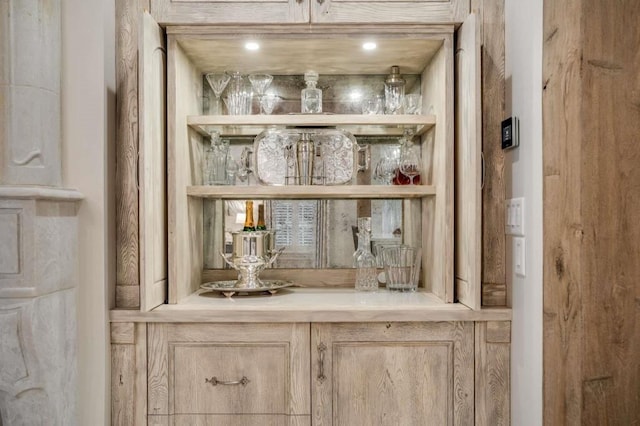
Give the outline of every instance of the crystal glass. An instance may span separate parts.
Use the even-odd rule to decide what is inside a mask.
[[[210,146],[205,149],[203,165],[203,182],[207,185],[224,185],[228,184],[227,169],[227,161],[229,150],[229,140],[222,140],[218,132],[213,130],[210,134],[211,140]]]
[[[316,87],[319,77],[318,73],[314,71],[309,71],[304,74],[306,88],[301,91],[301,113],[322,113],[322,90]]]
[[[214,113],[221,114],[221,105],[220,98],[222,93],[232,77],[226,72],[224,73],[210,73],[206,74],[206,78],[210,86],[213,91],[215,98],[215,106]]]
[[[420,114],[421,110],[422,96],[419,94],[409,94],[404,96],[404,113],[413,115]]]
[[[262,99],[265,94],[266,90],[273,80],[273,76],[268,74],[249,74],[248,78],[253,88],[258,96],[260,103],[260,113],[264,114],[265,112],[262,105]]]
[[[414,185],[414,178],[420,174],[421,170],[421,164],[419,148],[412,143],[408,142],[410,143],[404,146],[401,152],[400,161],[400,165],[399,169],[401,173],[410,178],[409,184]]]
[[[391,185],[394,176],[398,167],[398,159],[388,154],[386,154],[379,160],[375,168],[374,173],[374,177],[378,180],[382,181],[386,185]]]
[[[240,72],[231,72],[230,74],[231,78],[228,85],[227,95],[224,99],[229,115],[247,115],[251,113],[251,102],[253,93],[250,86]]]
[[[384,101],[382,96],[378,95],[374,95],[363,99],[362,104],[362,113],[366,115],[370,115],[381,114],[383,113]]]
[[[280,98],[277,95],[268,93],[261,97],[260,102],[261,107],[261,111],[266,114],[271,114],[275,108],[278,103]]]
[[[409,292],[413,292],[417,290],[419,280],[422,256],[422,250],[419,248],[402,245],[389,246],[382,249],[382,258],[385,271],[387,289],[392,291]]]
[[[358,220],[358,248],[354,254],[354,262],[356,269],[355,289],[361,291],[376,291],[378,288],[377,269],[377,263],[375,258],[371,251],[371,217],[360,217]]]

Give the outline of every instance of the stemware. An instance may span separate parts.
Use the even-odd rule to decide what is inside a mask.
[[[401,154],[399,171],[410,179],[409,184],[412,185],[414,184],[414,178],[419,175],[421,171],[420,158],[420,154],[417,146],[413,145],[411,141],[409,144],[403,147]]]
[[[250,74],[248,77],[251,84],[253,88],[256,92],[258,96],[260,105],[260,113],[264,115],[265,111],[262,101],[266,90],[273,80],[273,76],[268,74]]]
[[[374,175],[375,178],[382,181],[386,185],[391,185],[394,176],[398,167],[398,162],[397,158],[389,155],[384,155],[378,162],[375,168]]]
[[[228,73],[224,72],[225,73],[210,73],[206,74],[206,78],[209,84],[213,91],[215,98],[215,113],[220,114],[221,112],[221,103],[220,101],[221,95],[224,90],[232,77]]]

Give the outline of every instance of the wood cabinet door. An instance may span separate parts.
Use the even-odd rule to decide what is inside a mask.
[[[469,0],[396,0],[376,1],[354,0],[311,0],[311,22],[316,23],[410,23],[425,24],[458,23],[462,22],[470,10]]]
[[[166,65],[167,55],[164,32],[148,13],[144,12],[141,16],[139,39],[139,128],[139,162],[139,203],[140,219],[139,236],[140,258],[140,311],[148,311],[165,302],[167,295],[167,245],[166,232],[167,214],[166,149],[167,145],[166,128]]]
[[[434,323],[335,323],[313,324],[311,338],[312,422],[314,426],[341,425],[413,426],[436,425],[469,425],[474,423],[474,324],[470,322],[438,322]]]
[[[482,123],[481,86],[481,58],[479,25],[475,14],[470,14],[458,30],[455,58],[455,182],[455,288],[457,300],[473,309],[481,309],[481,278],[482,192],[481,186],[482,176]]]
[[[309,23],[309,0],[256,0],[248,2],[243,0],[151,0],[151,13],[159,23],[176,25],[205,24],[257,23],[261,24],[282,23]]]

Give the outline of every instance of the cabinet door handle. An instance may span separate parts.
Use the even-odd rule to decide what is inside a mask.
[[[318,364],[319,370],[317,378],[317,379],[321,384],[326,378],[324,372],[324,356],[325,352],[327,349],[326,345],[324,343],[320,343],[318,346]]]
[[[214,386],[221,385],[240,385],[245,386],[251,381],[245,376],[243,376],[240,380],[230,381],[225,381],[219,380],[214,375],[211,379],[205,378],[205,383],[211,383],[213,387]]]
[[[317,0],[317,3],[321,5],[323,4],[325,0]]]

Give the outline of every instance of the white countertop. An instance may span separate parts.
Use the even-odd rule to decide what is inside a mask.
[[[111,321],[118,322],[344,322],[409,321],[511,321],[511,310],[507,308],[491,308],[474,311],[459,303],[444,303],[433,294],[424,292],[408,293],[397,293],[382,289],[376,292],[358,292],[353,289],[319,288],[286,288],[273,295],[257,295],[226,297],[220,294],[201,290],[181,300],[178,304],[162,305],[149,312],[140,312],[136,310],[111,310]]]

